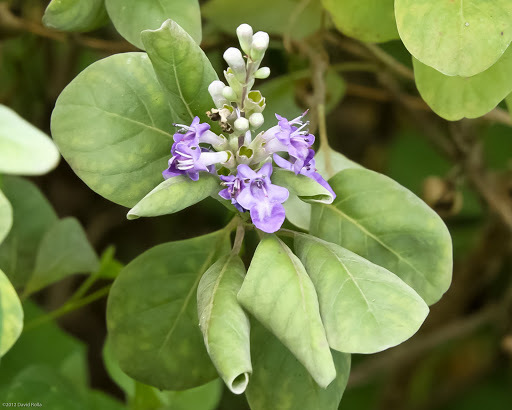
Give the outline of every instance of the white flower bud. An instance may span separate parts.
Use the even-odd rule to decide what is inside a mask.
[[[260,113],[254,113],[249,117],[249,121],[250,125],[253,129],[257,129],[263,125],[264,121],[264,116]]]
[[[224,105],[228,103],[228,101],[222,94],[223,90],[226,86],[222,81],[216,80],[209,85],[208,90],[213,100],[216,107],[219,108],[223,107]]]
[[[251,58],[255,61],[261,61],[268,47],[269,43],[269,35],[265,32],[259,31],[253,35],[252,42],[251,54]]]
[[[252,44],[253,30],[251,26],[247,24],[242,24],[236,30],[240,45],[243,51],[248,55],[250,54],[251,46]]]
[[[245,82],[246,74],[246,64],[241,52],[239,49],[232,47],[227,49],[224,53],[223,57],[230,67],[235,75],[240,81]]]
[[[270,73],[270,68],[268,67],[261,67],[254,73],[254,77],[258,79],[265,79],[269,77]]]
[[[238,97],[232,87],[226,86],[222,91],[222,93],[223,97],[230,101],[236,102],[238,99]]]
[[[234,122],[234,126],[235,130],[239,133],[244,133],[248,131],[249,129],[249,122],[246,118],[242,117],[240,117]]]

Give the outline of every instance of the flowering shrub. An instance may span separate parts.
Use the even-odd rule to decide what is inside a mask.
[[[387,177],[365,169],[336,153],[336,175],[331,171],[334,154],[324,139],[319,146],[323,159],[313,149],[315,138],[308,130],[307,112],[288,119],[277,113],[264,114],[267,100],[255,87],[256,80],[268,77],[271,70],[261,66],[270,37],[244,24],[236,29],[241,49],[230,48],[223,54],[228,66],[221,82],[196,42],[176,23],[169,19],[158,30],[146,30],[140,36],[147,53],[129,53],[111,56],[88,67],[61,93],[52,118],[52,134],[71,167],[92,189],[114,202],[130,207],[128,219],[157,216],[179,211],[210,196],[224,203],[234,215],[224,229],[201,237],[162,244],[145,252],[123,269],[109,295],[107,317],[111,353],[123,371],[137,381],[166,390],[192,389],[220,376],[234,394],[245,392],[252,409],[287,408],[317,409],[336,409],[349,375],[351,353],[374,353],[402,343],[416,332],[428,314],[428,304],[435,303],[448,288],[451,278],[451,239],[441,219],[417,197]],[[254,228],[261,238],[247,270],[239,254],[244,251],[244,233]],[[297,220],[303,231],[282,229],[288,214],[301,215]],[[319,161],[330,164],[330,175],[318,173]],[[237,231],[232,244],[230,234]]]

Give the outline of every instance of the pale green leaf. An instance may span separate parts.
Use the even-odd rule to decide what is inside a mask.
[[[23,310],[17,294],[14,288],[3,271],[0,270],[0,308],[2,312],[0,326],[0,357],[4,355],[14,344],[19,337],[23,327]]]
[[[494,0],[490,1],[474,0],[449,1],[445,0],[395,0],[395,14],[400,37],[411,54],[424,64],[433,68],[448,76],[454,76],[471,77],[488,69],[502,56],[512,40],[512,3],[508,0]]]
[[[12,379],[7,389],[7,394],[4,402],[25,403],[37,402],[50,409],[55,410],[88,410],[88,408],[81,398],[77,397],[77,393],[67,381],[54,369],[50,367],[41,365],[34,365],[26,368]]]
[[[60,156],[58,151],[55,145],[48,136],[22,118],[10,108],[0,105],[0,173],[24,175],[39,175],[47,173],[56,167],[59,162]]]
[[[413,59],[415,79],[417,87],[422,97],[436,114],[448,120],[455,121],[464,118],[476,118],[484,115],[492,110],[508,95],[512,92],[512,77],[510,73],[512,69],[512,48],[509,48],[501,58],[492,66],[483,72],[469,78],[454,76],[446,76],[432,68],[421,63],[417,59]]]
[[[218,191],[220,187],[219,180],[216,176],[203,172],[198,181],[193,181],[186,175],[175,176],[164,181],[151,191],[128,212],[127,218],[131,220],[141,217],[150,217],[164,215],[174,213],[179,211],[199,202]]]
[[[175,115],[177,120],[185,124],[189,124],[195,116],[199,116],[203,121],[207,119],[206,112],[214,106],[212,99],[208,91],[208,86],[218,78],[210,62],[202,50],[184,30],[175,22],[167,19],[158,30],[147,30],[142,33],[142,39],[158,78],[167,95],[170,106]]]
[[[507,105],[508,110],[512,118],[512,94],[509,94],[506,98],[505,100]]]
[[[250,322],[237,300],[237,294],[241,287],[245,276],[245,267],[241,259],[236,255],[231,254],[220,259],[208,269],[201,279],[198,288],[197,297],[199,324],[203,335],[206,348],[210,357],[218,372],[230,390],[237,395],[244,392],[247,386],[252,369],[250,353]]]
[[[412,336],[419,328],[429,313],[428,307],[417,293],[393,273],[339,246],[308,235],[296,233],[294,239],[295,251],[303,263],[317,291],[322,319],[331,348],[342,352],[353,353],[375,353],[400,344]]]
[[[247,398],[252,410],[293,410],[297,409],[304,410],[337,410],[349,378],[351,358],[349,354],[332,351],[336,373],[336,379],[325,389],[317,385],[308,372],[303,366],[278,339],[259,324],[252,320],[251,339],[251,347],[254,365],[254,373],[246,393]]]
[[[358,164],[350,160],[340,153],[336,152],[328,146],[321,146],[315,156],[316,168],[318,173],[327,180],[342,170],[348,168],[363,168]],[[295,195],[291,194],[288,199],[284,204],[287,219],[293,224],[303,230],[309,230],[311,218],[311,205],[302,201]]]
[[[332,193],[317,182],[311,178],[301,174],[296,175],[293,171],[275,168],[271,177],[272,183],[287,188],[289,192],[298,196],[302,201],[313,203],[325,203],[327,204],[332,203],[333,199]]]
[[[336,26],[336,28],[344,34],[362,41],[375,43],[384,42],[399,38],[395,20],[394,9],[394,0],[322,0],[324,7],[331,15]]]
[[[145,30],[153,30],[159,28],[165,20],[171,19],[177,22],[194,40],[198,45],[201,41],[202,33],[200,12],[198,0],[106,0],[106,5],[108,13],[114,25],[120,34],[131,43],[144,50],[144,45],[141,39],[141,32]]]
[[[388,177],[366,169],[344,169],[328,181],[338,196],[331,205],[317,204],[313,205],[311,228],[310,233],[327,241],[335,243],[387,269],[397,275],[410,286],[430,305],[439,300],[451,283],[452,271],[452,247],[450,235],[445,225],[439,216],[421,200],[409,191]]]
[[[38,248],[44,234],[57,220],[57,216],[48,201],[33,183],[18,177],[3,177],[3,191],[13,208],[13,223],[12,228],[4,242],[0,246],[0,268],[6,272],[13,285],[17,288],[24,286],[32,273]]]
[[[36,364],[46,365],[56,370],[79,390],[85,391],[88,383],[87,350],[84,343],[61,330],[54,321],[48,321],[30,329],[23,333],[9,352],[2,358],[0,376],[0,386],[6,385],[19,373],[28,366]],[[47,313],[29,300],[24,302],[23,307],[25,324],[37,319]],[[43,339],[46,343],[40,343]]]
[[[65,31],[81,32],[90,31],[108,23],[108,17],[103,0],[52,0],[46,9],[42,20],[44,25],[50,28]]]
[[[25,294],[30,294],[50,284],[62,279],[67,276],[78,273],[89,273],[94,272],[99,269],[99,260],[94,250],[88,241],[86,234],[78,221],[74,218],[65,218],[60,220],[47,231],[41,241],[37,254],[34,271],[27,284],[25,290]]]
[[[7,235],[10,230],[12,226],[13,221],[13,217],[12,208],[8,200],[0,189],[0,245]]]
[[[117,400],[101,391],[97,390],[91,390],[87,392],[86,401],[88,405],[91,410],[126,410],[125,404]]]
[[[108,337],[103,349],[103,359],[107,372],[112,379],[124,392],[133,410],[145,410],[149,408],[158,408],[158,410],[212,410],[216,409],[220,400],[222,392],[222,383],[219,378],[198,387],[182,391],[162,391],[156,388],[139,383],[127,375],[122,371],[113,355],[111,344]]]
[[[156,77],[150,61],[145,53],[125,53],[112,56],[97,62],[90,66],[73,80],[60,95],[52,116],[52,134],[66,160],[81,179],[93,190],[112,201],[131,208],[162,180],[162,171],[166,169],[172,143],[173,119],[168,103]]]
[[[273,235],[264,237],[258,246],[254,255],[246,277],[238,296],[238,300],[256,319],[267,327],[295,356],[309,372],[318,385],[324,388],[335,378],[336,374],[332,358],[320,316],[317,296],[313,285],[300,261],[284,243]]]
[[[342,154],[334,150],[328,146],[321,146],[317,152],[315,156],[316,167],[318,172],[327,180],[335,175],[339,172],[345,169],[352,168],[358,168],[362,169],[363,167],[355,162],[349,159]]]
[[[309,229],[311,217],[311,205],[303,201],[296,196],[298,195],[290,194],[287,200],[283,205],[285,209],[286,215],[286,219],[294,225],[299,228],[307,231]]]
[[[260,30],[279,35],[289,34],[297,40],[310,35],[320,28],[321,24],[322,8],[319,1],[310,1],[306,3],[302,0],[275,0],[243,1],[243,8],[238,0],[209,0],[202,8],[202,13],[210,22],[227,34],[234,35],[237,27],[242,23],[246,23],[252,26],[255,32]]]
[[[202,275],[214,262],[220,253],[227,250],[226,246],[229,238],[226,231],[219,231],[212,234],[182,241],[166,243],[155,247],[142,254],[124,268],[115,281],[109,296],[107,308],[107,323],[113,352],[122,370],[137,381],[162,389],[182,390],[198,386],[214,379],[216,374],[205,349],[197,318],[197,305],[195,299],[198,284]]]

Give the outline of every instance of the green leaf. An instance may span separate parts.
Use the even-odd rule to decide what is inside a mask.
[[[310,233],[324,240],[335,243],[387,269],[397,275],[417,292],[429,305],[435,303],[449,287],[452,274],[452,247],[450,235],[445,225],[439,216],[421,200],[409,191],[388,177],[366,169],[345,169],[329,180],[331,186],[338,196],[331,205],[317,204],[313,205],[311,228]]]
[[[321,146],[317,152],[315,158],[317,171],[327,180],[342,170],[349,168],[363,168],[362,166],[350,160],[340,153],[336,152],[328,146],[326,147]],[[293,224],[301,229],[308,231],[310,227],[311,215],[311,205],[302,201],[296,195],[291,194],[288,200],[283,204],[286,212],[286,218]]]
[[[394,9],[394,0],[322,0],[323,5],[332,17],[337,29],[346,35],[365,42],[384,42],[399,38],[395,20]]]
[[[161,389],[182,390],[198,386],[214,379],[217,375],[204,347],[197,319],[197,305],[194,299],[201,276],[214,261],[220,252],[228,250],[227,246],[228,236],[226,231],[220,231],[208,235],[182,241],[166,243],[155,247],[142,254],[124,268],[115,281],[109,296],[107,308],[107,323],[113,352],[120,365],[121,369],[136,380]]]
[[[301,0],[283,0],[275,1],[271,0],[245,1],[242,8],[238,0],[209,0],[202,8],[203,15],[213,24],[228,35],[234,35],[237,27],[243,23],[251,24],[255,32],[261,30],[273,34],[281,35],[287,33],[297,40],[312,34],[320,28],[321,24],[322,7],[319,1],[310,1],[306,4]]]
[[[299,409],[304,410],[337,410],[347,383],[350,371],[350,355],[343,353],[332,351],[336,372],[336,379],[325,389],[318,386],[307,371],[282,343],[263,327],[253,321],[251,332],[251,342],[254,365],[254,373],[246,393],[248,401],[252,410],[266,410],[270,409],[291,410]]]
[[[320,316],[317,296],[313,285],[300,261],[284,243],[273,235],[266,237],[261,241],[256,250],[246,277],[238,296],[238,300],[242,305],[246,309],[272,332],[295,356],[304,365],[318,385],[324,388],[335,379],[336,373],[325,333]]]
[[[307,231],[309,230],[311,215],[311,205],[303,201],[296,196],[298,195],[290,194],[288,199],[283,205],[285,209],[286,215],[286,219],[294,225],[299,228]]]
[[[355,162],[349,159],[340,153],[327,146],[328,147],[320,147],[315,156],[315,160],[317,171],[327,180],[334,176],[339,172],[345,169],[352,168],[356,168],[363,169],[363,167]]]
[[[85,410],[89,408],[78,398],[77,400],[77,393],[71,387],[68,382],[53,369],[49,367],[40,365],[35,365],[27,368],[13,378],[7,390],[7,394],[5,398],[5,402],[27,403],[35,402],[40,403],[45,407],[55,410]]]
[[[182,175],[170,178],[164,181],[151,191],[128,212],[127,217],[130,220],[136,219],[140,217],[151,217],[175,213],[199,202],[218,191],[220,186],[218,178],[213,175],[202,172],[198,181],[192,181],[187,175]]]
[[[27,284],[25,290],[25,294],[30,294],[66,277],[78,273],[87,273],[94,272],[99,269],[99,260],[94,250],[88,241],[86,234],[78,221],[74,218],[65,218],[59,221],[46,232],[42,240],[38,250],[34,271]]]
[[[115,246],[111,245],[101,254],[100,261],[100,265],[96,273],[97,277],[105,279],[115,279],[123,268],[124,266],[122,263],[115,259]]]
[[[395,11],[398,29],[401,38],[410,53],[421,62],[448,76],[470,77],[482,72],[492,66],[503,54],[512,40],[512,2],[505,0],[484,1],[478,0],[453,1],[439,0],[395,0]]]
[[[39,175],[47,173],[56,167],[60,159],[59,153],[55,145],[47,135],[26,121],[8,107],[0,105],[0,173],[27,175]]]
[[[414,59],[413,60],[416,85],[422,97],[436,114],[448,120],[455,121],[464,118],[476,118],[484,115],[492,110],[505,98],[512,92],[512,78],[510,74],[512,67],[512,48],[509,48],[501,58],[491,67],[479,74],[468,78],[455,76],[446,76]]]
[[[45,11],[42,21],[45,26],[55,29],[65,31],[69,31],[84,32],[93,30],[108,23],[108,17],[103,0],[52,0]]]
[[[10,230],[12,226],[13,221],[12,208],[9,202],[1,190],[0,191],[0,245],[7,235]]]
[[[57,217],[51,205],[34,184],[24,179],[16,177],[6,177],[2,178],[3,186],[3,191],[13,208],[13,223],[12,228],[4,242],[0,246],[0,268],[6,272],[13,285],[17,288],[24,286],[32,273],[35,265],[35,260],[38,248],[44,234],[56,221]]]
[[[165,20],[171,19],[177,22],[193,39],[198,45],[201,41],[202,34],[201,25],[201,19],[199,5],[197,0],[169,0],[165,1],[159,0],[106,0],[106,5],[108,13],[115,27],[122,36],[131,43],[143,50],[145,45],[141,39],[141,32],[145,30],[153,30],[159,28]]]
[[[244,392],[247,386],[252,369],[250,353],[250,325],[248,317],[238,303],[237,294],[241,287],[245,276],[245,267],[241,259],[236,255],[231,254],[220,259],[208,269],[199,282],[197,297],[199,322],[207,351],[218,372],[230,390],[237,395]]]
[[[322,319],[331,348],[342,352],[353,353],[375,353],[397,345],[408,339],[417,331],[428,315],[429,310],[426,304],[416,292],[395,275],[387,270],[339,246],[308,235],[296,233],[294,239],[295,251],[303,263],[317,291]]]
[[[212,410],[216,409],[220,400],[222,392],[222,382],[218,379],[198,387],[192,389],[181,391],[161,391],[156,388],[139,383],[134,380],[123,372],[113,355],[110,341],[107,338],[103,350],[103,358],[106,369],[109,375],[116,384],[124,391],[133,410],[145,410],[149,408],[157,408],[160,410]]]
[[[206,112],[213,107],[213,102],[207,87],[218,78],[210,62],[204,53],[189,35],[175,22],[167,19],[158,30],[145,30],[141,36],[158,78],[167,95],[170,106],[176,117],[182,123],[189,124],[195,116],[199,116],[205,122],[207,118]]]
[[[21,334],[23,326],[23,310],[17,294],[14,288],[3,271],[0,270],[0,307],[1,311],[0,334],[0,357],[4,355],[14,344]]]
[[[6,385],[19,373],[28,366],[36,364],[46,365],[56,370],[78,389],[85,390],[88,382],[87,365],[87,356],[85,344],[61,330],[54,321],[48,321],[33,328],[25,330],[12,349],[2,358],[0,376],[0,386]],[[25,324],[46,314],[34,303],[26,301],[23,305]]]
[[[146,53],[125,53],[112,56],[97,62],[90,66],[73,80],[60,95],[52,116],[52,134],[66,160],[81,179],[93,190],[108,199],[124,206],[132,207],[162,180],[162,171],[166,169],[172,143],[171,125],[173,117]]]
[[[302,201],[313,203],[324,203],[328,204],[333,202],[333,196],[329,191],[313,179],[301,174],[296,175],[293,171],[275,168],[271,177],[272,183],[285,187],[292,193],[298,196]]]

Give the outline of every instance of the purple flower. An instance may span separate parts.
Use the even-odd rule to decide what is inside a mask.
[[[310,122],[303,122],[302,119],[306,112],[300,116],[290,121],[280,115],[276,114],[278,121],[278,125],[271,128],[264,133],[263,138],[266,142],[265,149],[269,154],[282,151],[287,152],[291,157],[295,158],[294,164],[296,174],[302,168],[310,149],[316,138],[305,129]]]
[[[200,119],[197,115],[193,120],[190,126],[179,124],[172,124],[175,126],[181,128],[173,136],[175,143],[185,143],[190,146],[196,146],[200,143],[208,143],[215,147],[222,146],[226,142],[225,139],[210,131],[210,125],[206,123],[200,123]]]
[[[291,162],[285,159],[276,154],[274,154],[273,158],[276,164],[281,168],[289,170],[295,172],[295,174],[301,174],[306,176],[314,180],[321,185],[332,194],[334,200],[337,196],[328,183],[317,171],[315,165],[315,161],[314,157],[315,153],[313,149],[309,149],[308,155],[306,157],[301,163],[301,166],[297,172],[297,165],[296,167],[297,160],[294,158],[290,158]]]
[[[171,152],[172,156],[168,163],[169,167],[167,170],[163,171],[163,177],[166,179],[176,176],[186,174],[194,181],[199,180],[199,171],[205,171],[213,173],[215,170],[214,164],[227,161],[228,157],[228,152],[213,152],[203,149],[196,145],[189,146],[186,142],[180,142],[174,144]]]
[[[219,192],[219,194],[221,197],[227,200],[230,200],[233,205],[241,212],[247,211],[238,203],[236,199],[240,191],[244,185],[238,176],[231,175],[225,176],[221,175],[220,178],[223,182],[221,184],[227,187]]]
[[[271,184],[270,177],[272,173],[272,163],[265,163],[258,172],[253,171],[248,165],[242,164],[237,167],[238,176],[243,185],[236,198],[239,205],[250,211],[251,218],[254,225],[259,229],[268,233],[272,233],[279,230],[285,218],[285,210],[282,204],[288,199],[289,193],[286,188]]]

